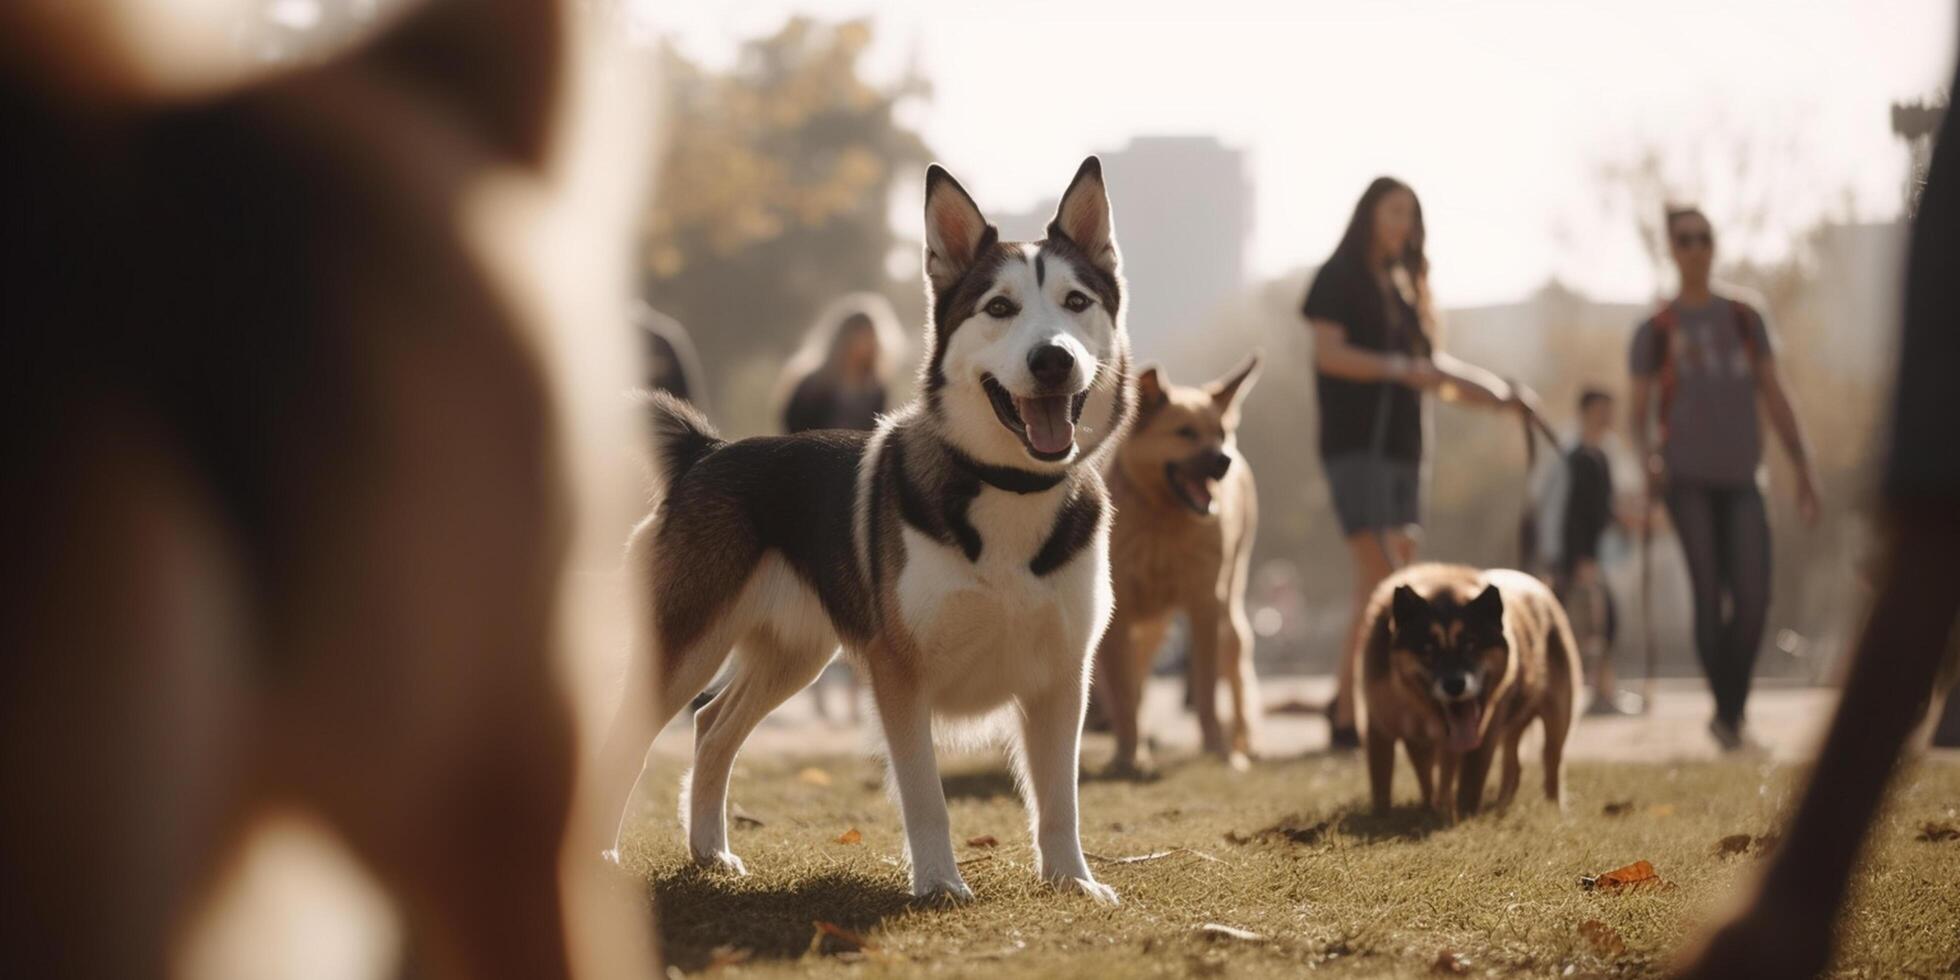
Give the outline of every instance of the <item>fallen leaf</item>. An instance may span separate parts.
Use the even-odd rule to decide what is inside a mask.
[[[1269,715],[1323,715],[1328,707],[1323,703],[1310,703],[1297,699],[1293,699],[1266,706],[1265,713]]]
[[[1622,801],[1608,802],[1603,809],[1603,815],[1611,817],[1626,816],[1633,811],[1635,804],[1631,799]]]
[[[835,843],[847,845],[856,845],[862,842],[863,836],[860,830],[854,827],[844,832],[835,839]]]
[[[984,835],[971,838],[966,841],[967,845],[971,847],[988,848],[998,847],[999,843],[998,839],[991,835]]]
[[[801,770],[797,777],[799,781],[813,785],[826,787],[832,785],[832,777],[826,770],[816,767],[808,767]]]
[[[1934,843],[1952,840],[1960,839],[1960,827],[1951,821],[1943,822],[1928,821],[1923,823],[1919,834],[1916,839],[1922,842]]]
[[[823,952],[826,939],[832,940],[832,945],[842,948],[830,950],[834,952],[862,952],[874,954],[880,952],[877,946],[860,934],[827,921],[818,920],[813,922],[814,931],[810,946],[810,952]]]
[[[751,959],[753,954],[752,950],[723,945],[714,948],[710,953],[710,957],[705,969],[709,971],[745,964]]]
[[[1665,884],[1649,861],[1641,860],[1600,875],[1580,878],[1580,886],[1588,890],[1609,891],[1638,888],[1661,887]]]
[[[1443,948],[1438,954],[1432,966],[1433,972],[1451,975],[1465,975],[1470,972],[1473,964],[1467,956],[1448,948]]]
[[[1214,939],[1229,939],[1248,942],[1264,942],[1266,937],[1258,933],[1228,925],[1207,922],[1198,927],[1197,932],[1204,937]]]
[[[1748,834],[1733,834],[1721,838],[1717,843],[1715,850],[1717,856],[1729,856],[1746,853],[1752,842],[1752,837]]]
[[[1248,833],[1229,830],[1224,836],[1228,843],[1242,845],[1264,840],[1283,840],[1289,843],[1307,845],[1318,843],[1333,825],[1333,819],[1325,819],[1306,825],[1295,823],[1289,819],[1268,827]]]
[[[1579,923],[1578,930],[1597,952],[1606,956],[1617,956],[1626,952],[1626,947],[1623,937],[1609,925],[1599,920],[1591,919]]]
[[[766,826],[765,822],[742,809],[739,805],[733,805],[730,810],[731,821],[738,826],[756,828]]]

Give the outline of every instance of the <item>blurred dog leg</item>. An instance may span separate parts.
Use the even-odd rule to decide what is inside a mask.
[[[0,976],[130,977],[162,975],[174,941],[176,917],[201,885],[224,838],[235,798],[243,680],[238,669],[246,639],[234,590],[238,567],[208,499],[169,439],[140,418],[105,405],[102,410],[29,435],[46,441],[48,452],[8,452],[9,475],[0,495],[0,524],[7,544],[0,554],[0,813],[0,866],[5,868],[18,917],[0,942]]]
[[[1693,955],[1681,977],[1698,978],[1804,977],[1818,974],[1828,963],[1833,924],[1869,827],[1910,733],[1921,720],[1960,605],[1950,574],[1952,556],[1960,545],[1960,516],[1944,505],[1894,507],[1887,517],[1892,526],[1875,606],[1856,650],[1856,659],[1811,780],[1782,844],[1742,913]]]

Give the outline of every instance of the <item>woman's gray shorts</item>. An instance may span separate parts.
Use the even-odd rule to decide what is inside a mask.
[[[1350,454],[1323,460],[1335,510],[1344,538],[1360,532],[1420,526],[1421,468],[1418,463],[1385,458],[1370,454]]]

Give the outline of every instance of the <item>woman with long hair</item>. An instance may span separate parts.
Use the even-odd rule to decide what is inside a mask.
[[[780,387],[785,394],[782,421],[786,433],[829,428],[870,430],[887,405],[891,378],[904,343],[891,304],[879,294],[865,292],[846,295],[828,304],[808,331],[799,350],[785,366]]]
[[[845,295],[827,305],[806,333],[801,347],[786,365],[779,385],[783,427],[786,434],[816,429],[873,429],[887,406],[895,367],[903,355],[903,336],[890,303],[880,294],[864,292]],[[828,720],[832,714],[822,689],[835,683],[843,683],[850,721],[858,720],[856,684],[849,665],[834,661],[809,688],[818,715]]]
[[[1407,183],[1380,176],[1364,192],[1334,253],[1316,274],[1302,308],[1313,332],[1319,413],[1319,447],[1337,515],[1355,570],[1354,606],[1329,716],[1335,748],[1355,748],[1359,743],[1354,707],[1360,626],[1365,605],[1377,585],[1395,569],[1414,561],[1419,536],[1424,445],[1424,393],[1434,392],[1445,400],[1527,408],[1529,393],[1481,369],[1443,354],[1436,342],[1436,318],[1428,280],[1424,222],[1419,200]]]

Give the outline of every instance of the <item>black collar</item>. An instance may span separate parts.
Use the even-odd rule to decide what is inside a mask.
[[[1046,491],[1060,484],[1067,476],[1067,469],[1046,473],[984,463],[970,457],[948,442],[943,446],[953,463],[987,485],[1012,493],[1024,495]]]

